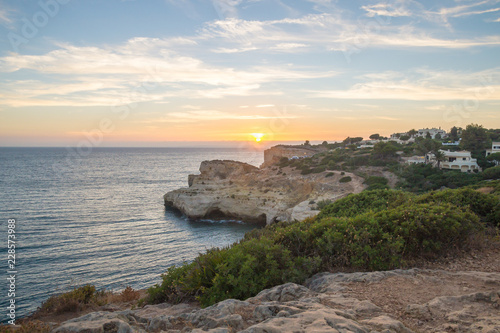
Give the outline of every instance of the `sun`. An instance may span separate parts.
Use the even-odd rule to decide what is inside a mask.
[[[264,134],[262,133],[252,133],[251,135],[254,137],[256,142],[261,142],[263,137],[264,137]]]

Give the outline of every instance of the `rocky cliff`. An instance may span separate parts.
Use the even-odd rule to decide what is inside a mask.
[[[216,218],[235,219],[269,224],[275,221],[283,221],[300,220],[318,214],[317,203],[322,200],[337,200],[351,193],[360,193],[364,188],[363,179],[350,173],[343,175],[338,172],[325,172],[307,175],[301,175],[299,171],[288,168],[269,167],[261,169],[241,162],[216,160],[201,162],[200,175],[190,175],[188,181],[189,188],[184,188],[168,192],[164,197],[166,206],[176,208],[189,217],[194,218]],[[338,182],[341,178],[349,175],[353,180],[345,183]]]
[[[310,157],[321,151],[325,151],[325,148],[313,148],[310,146],[301,145],[299,146],[278,145],[270,148],[264,151],[264,162],[261,167],[268,167],[278,163],[282,157],[291,158],[295,157],[300,158]]]

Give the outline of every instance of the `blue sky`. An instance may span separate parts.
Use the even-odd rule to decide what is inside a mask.
[[[264,133],[267,141],[339,140],[349,136],[367,136],[374,133],[388,134],[413,128],[464,126],[476,122],[490,128],[500,128],[500,0],[396,1],[342,1],[316,0],[287,2],[270,0],[127,0],[70,0],[12,1],[0,0],[0,146],[69,145],[92,139],[98,145],[177,145],[181,142],[252,141],[252,133]]]

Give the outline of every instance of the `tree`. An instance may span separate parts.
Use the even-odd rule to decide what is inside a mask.
[[[310,141],[308,140],[307,139],[303,145],[308,146],[310,146]]]
[[[383,159],[391,157],[395,157],[397,152],[398,148],[391,143],[389,142],[379,142],[374,145],[374,147],[373,154],[378,157]]]
[[[437,133],[435,136],[436,141],[437,140],[441,140],[442,138],[441,134]]]
[[[500,139],[500,129],[488,129],[487,131],[489,138],[493,141],[499,141]]]
[[[449,137],[451,141],[455,141],[454,142],[459,140],[458,129],[456,126],[453,126],[450,130]]]
[[[399,139],[403,141],[406,141],[410,139],[410,136],[408,135],[402,135]]]
[[[415,136],[417,133],[418,132],[414,129],[412,129],[407,132],[410,137]]]
[[[468,150],[472,152],[476,155],[480,155],[481,151],[486,149],[488,137],[486,131],[482,125],[474,124],[467,125],[465,130],[462,131],[461,140],[462,138],[460,145],[462,149]]]
[[[445,160],[446,157],[443,151],[438,150],[433,152],[435,159],[437,162],[437,167],[440,168],[440,163]]]
[[[363,140],[363,138],[361,137],[356,137],[350,138],[352,137],[347,137],[344,141],[343,139],[343,143],[347,145],[352,144],[354,144]]]
[[[422,154],[425,155],[430,152],[433,153],[437,152],[442,147],[441,143],[431,139],[424,139],[417,144],[416,150]]]
[[[368,137],[372,140],[379,140],[380,138],[380,134],[376,133],[378,134],[373,134]]]
[[[322,144],[323,146],[327,146],[328,144],[328,142],[327,141],[323,141]]]
[[[487,158],[488,161],[496,161],[500,162],[500,152],[498,152],[490,154]]]
[[[431,132],[427,132],[425,138],[428,139],[432,139],[432,137],[430,133]]]

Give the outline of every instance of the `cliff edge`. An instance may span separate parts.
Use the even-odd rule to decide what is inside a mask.
[[[203,309],[195,304],[169,304],[149,305],[139,309],[122,309],[94,312],[65,322],[53,329],[53,333],[82,332],[121,332],[126,333],[143,332],[207,332],[218,333],[241,332],[252,333],[275,332],[385,332],[389,333],[458,332],[477,332],[490,333],[499,332],[500,282],[499,249],[497,248],[443,265],[431,268],[351,273],[320,273],[307,280],[304,285],[289,283],[264,290],[254,297],[244,300],[229,299]]]
[[[201,162],[200,175],[190,175],[188,179],[188,188],[177,189],[164,195],[165,205],[179,210],[190,218],[196,218],[236,219],[245,221],[270,224],[276,221],[286,221],[299,220],[316,215],[319,211],[316,203],[324,200],[334,201],[344,197],[351,193],[360,193],[365,187],[363,178],[350,173],[342,174],[338,171],[327,171],[315,174],[301,175],[300,171],[289,168],[279,168],[275,166],[264,167],[260,169],[246,163],[224,160],[216,160]],[[340,178],[351,177],[351,181],[345,182],[340,182]]]

